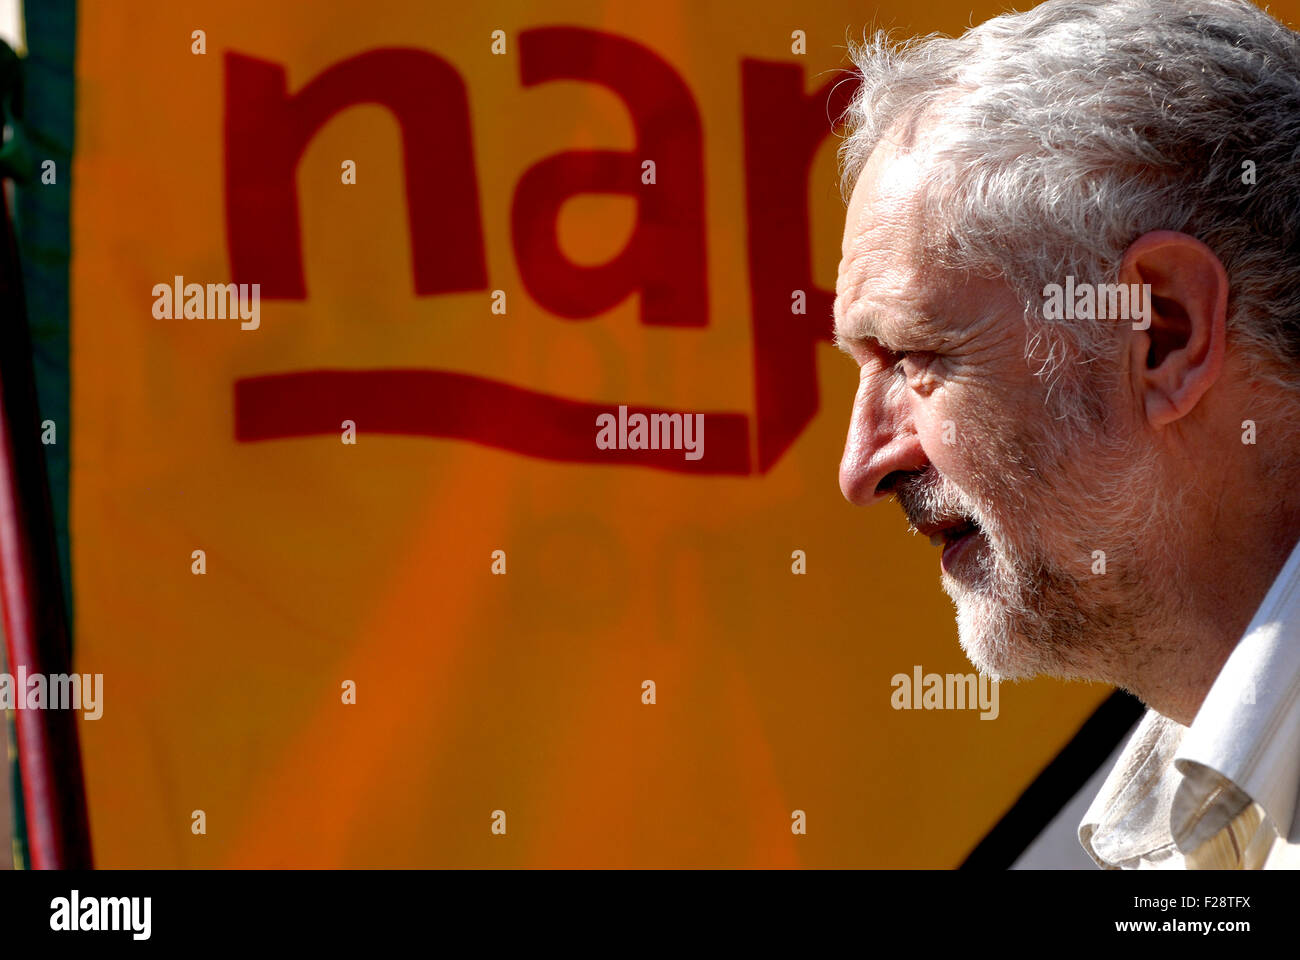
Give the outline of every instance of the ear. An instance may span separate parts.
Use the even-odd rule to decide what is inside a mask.
[[[1226,271],[1214,251],[1192,236],[1172,231],[1153,231],[1142,236],[1125,251],[1118,278],[1121,284],[1149,285],[1150,300],[1143,296],[1137,301],[1149,307],[1144,318],[1134,309],[1140,321],[1133,324],[1130,356],[1134,383],[1143,402],[1148,422],[1157,427],[1168,425],[1187,415],[1219,378],[1224,363],[1228,282]]]

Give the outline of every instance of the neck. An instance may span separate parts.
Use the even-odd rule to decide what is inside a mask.
[[[1140,663],[1130,664],[1129,675],[1118,681],[1157,712],[1186,726],[1192,723],[1210,689],[1300,538],[1300,500],[1296,495],[1297,483],[1287,483],[1286,489],[1268,490],[1274,497],[1258,495],[1266,490],[1263,483],[1249,491],[1254,510],[1240,510],[1235,493],[1242,489],[1239,479],[1230,491],[1225,478],[1204,526],[1189,524],[1186,529],[1207,530],[1205,535],[1180,543],[1184,556],[1179,583],[1152,585],[1164,591],[1154,608],[1165,608],[1166,619],[1153,644],[1144,643]]]

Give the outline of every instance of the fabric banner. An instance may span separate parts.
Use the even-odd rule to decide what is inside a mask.
[[[857,511],[842,499],[835,478],[857,372],[829,341],[842,218],[832,125],[853,90],[844,45],[868,26],[959,32],[973,19],[970,4],[948,3],[361,3],[344,10],[303,3],[82,3],[76,29],[76,145],[71,176],[71,541],[76,670],[103,676],[101,716],[80,721],[96,865],[107,867],[729,866],[950,867],[960,863],[1110,691],[1042,680],[996,690],[976,680],[965,709],[925,709],[929,676],[969,675],[930,543],[910,535],[896,506]],[[917,687],[899,708],[899,674]],[[976,22],[1003,5],[975,3]]]

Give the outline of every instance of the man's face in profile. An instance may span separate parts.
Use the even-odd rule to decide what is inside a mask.
[[[1086,363],[1096,391],[1086,402],[1035,374],[1043,358],[1021,302],[1003,280],[954,275],[926,262],[917,194],[928,161],[925,140],[904,151],[887,137],[872,153],[854,188],[847,214],[837,286],[836,327],[838,343],[860,366],[860,380],[840,470],[840,486],[847,500],[862,506],[894,494],[914,529],[934,540],[941,552],[942,586],[955,602],[961,643],[974,665],[997,677],[1024,677],[1042,673],[1108,679],[1139,657],[1142,622],[1160,614],[1150,596],[1164,596],[1176,569],[1176,545],[1161,541],[1174,503],[1160,476],[1160,466],[1121,357],[1071,358]],[[1061,414],[1071,402],[1085,402],[1092,427],[1071,431]]]

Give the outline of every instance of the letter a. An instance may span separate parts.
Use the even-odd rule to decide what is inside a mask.
[[[155,298],[152,314],[155,319],[173,319],[172,294],[172,288],[170,284],[155,284],[151,291]]]
[[[1044,304],[1043,315],[1044,319],[1053,321],[1063,319],[1063,291],[1061,286],[1057,284],[1049,284],[1044,287],[1043,294],[1046,299]]]
[[[912,700],[911,687],[911,679],[907,674],[897,673],[891,679],[891,686],[895,688],[894,692],[891,696],[891,705],[894,710],[910,709]]]
[[[59,897],[51,900],[51,907],[53,911],[50,921],[50,929],[58,931],[69,931],[69,923],[70,905],[67,898]]]
[[[602,450],[618,449],[617,430],[617,424],[615,416],[611,413],[602,413],[596,417],[596,424],[599,429],[596,439],[596,448]]]

